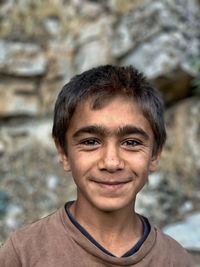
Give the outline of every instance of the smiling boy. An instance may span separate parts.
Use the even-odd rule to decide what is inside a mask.
[[[117,67],[108,65],[94,68],[72,78],[70,82],[64,86],[59,95],[55,107],[54,116],[53,135],[61,163],[65,171],[70,171],[77,187],[77,200],[68,203],[53,214],[15,232],[5,244],[0,253],[0,265],[5,267],[26,266],[34,267],[73,266],[97,267],[110,266],[163,267],[167,266],[182,267],[192,267],[193,263],[186,251],[175,241],[161,232],[158,228],[150,224],[147,218],[136,213],[135,204],[137,194],[143,187],[148,179],[149,173],[155,172],[166,137],[163,115],[163,104],[158,92],[153,88],[137,70],[132,67]]]

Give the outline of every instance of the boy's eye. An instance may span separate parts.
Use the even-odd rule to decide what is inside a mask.
[[[99,145],[99,141],[95,139],[88,139],[81,142],[82,145],[91,146]]]
[[[124,141],[123,140],[122,145],[130,147],[134,147],[139,145],[142,144],[138,141],[133,139],[129,139]]]

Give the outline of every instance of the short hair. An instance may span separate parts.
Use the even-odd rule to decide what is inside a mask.
[[[154,135],[153,155],[156,155],[162,148],[166,139],[166,133],[164,119],[164,104],[159,91],[149,83],[142,73],[132,66],[126,66],[128,67],[120,66],[106,65],[93,68],[73,77],[68,83],[64,85],[57,98],[54,111],[54,119],[52,133],[54,139],[66,153],[66,142],[65,138],[68,127],[73,114],[78,104],[83,101],[90,99],[92,100],[91,109],[99,109],[114,97],[118,95],[126,96],[134,102],[138,104],[144,116],[150,124]]]

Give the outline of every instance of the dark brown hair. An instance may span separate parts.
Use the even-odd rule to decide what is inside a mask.
[[[141,107],[143,114],[149,122],[153,131],[155,140],[154,145],[153,154],[157,154],[162,148],[166,139],[166,133],[163,115],[163,102],[158,90],[152,86],[138,70],[131,66],[127,67],[114,66],[110,65],[106,65],[93,68],[73,77],[62,89],[57,98],[54,111],[54,120],[52,134],[55,141],[59,143],[63,150],[66,151],[65,137],[70,121],[75,110],[80,101],[84,101],[90,98],[92,101],[91,109],[99,109],[115,96],[120,95],[126,96],[130,98]]]

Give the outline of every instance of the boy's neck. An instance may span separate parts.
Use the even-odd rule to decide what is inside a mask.
[[[79,224],[85,228],[96,241],[111,253],[116,256],[121,256],[125,253],[130,249],[139,241],[143,234],[143,225],[138,215],[134,211],[134,206],[126,207],[121,210],[111,212],[107,212],[99,210],[94,207],[88,208],[88,205],[82,202],[77,201],[72,204],[70,211]]]

